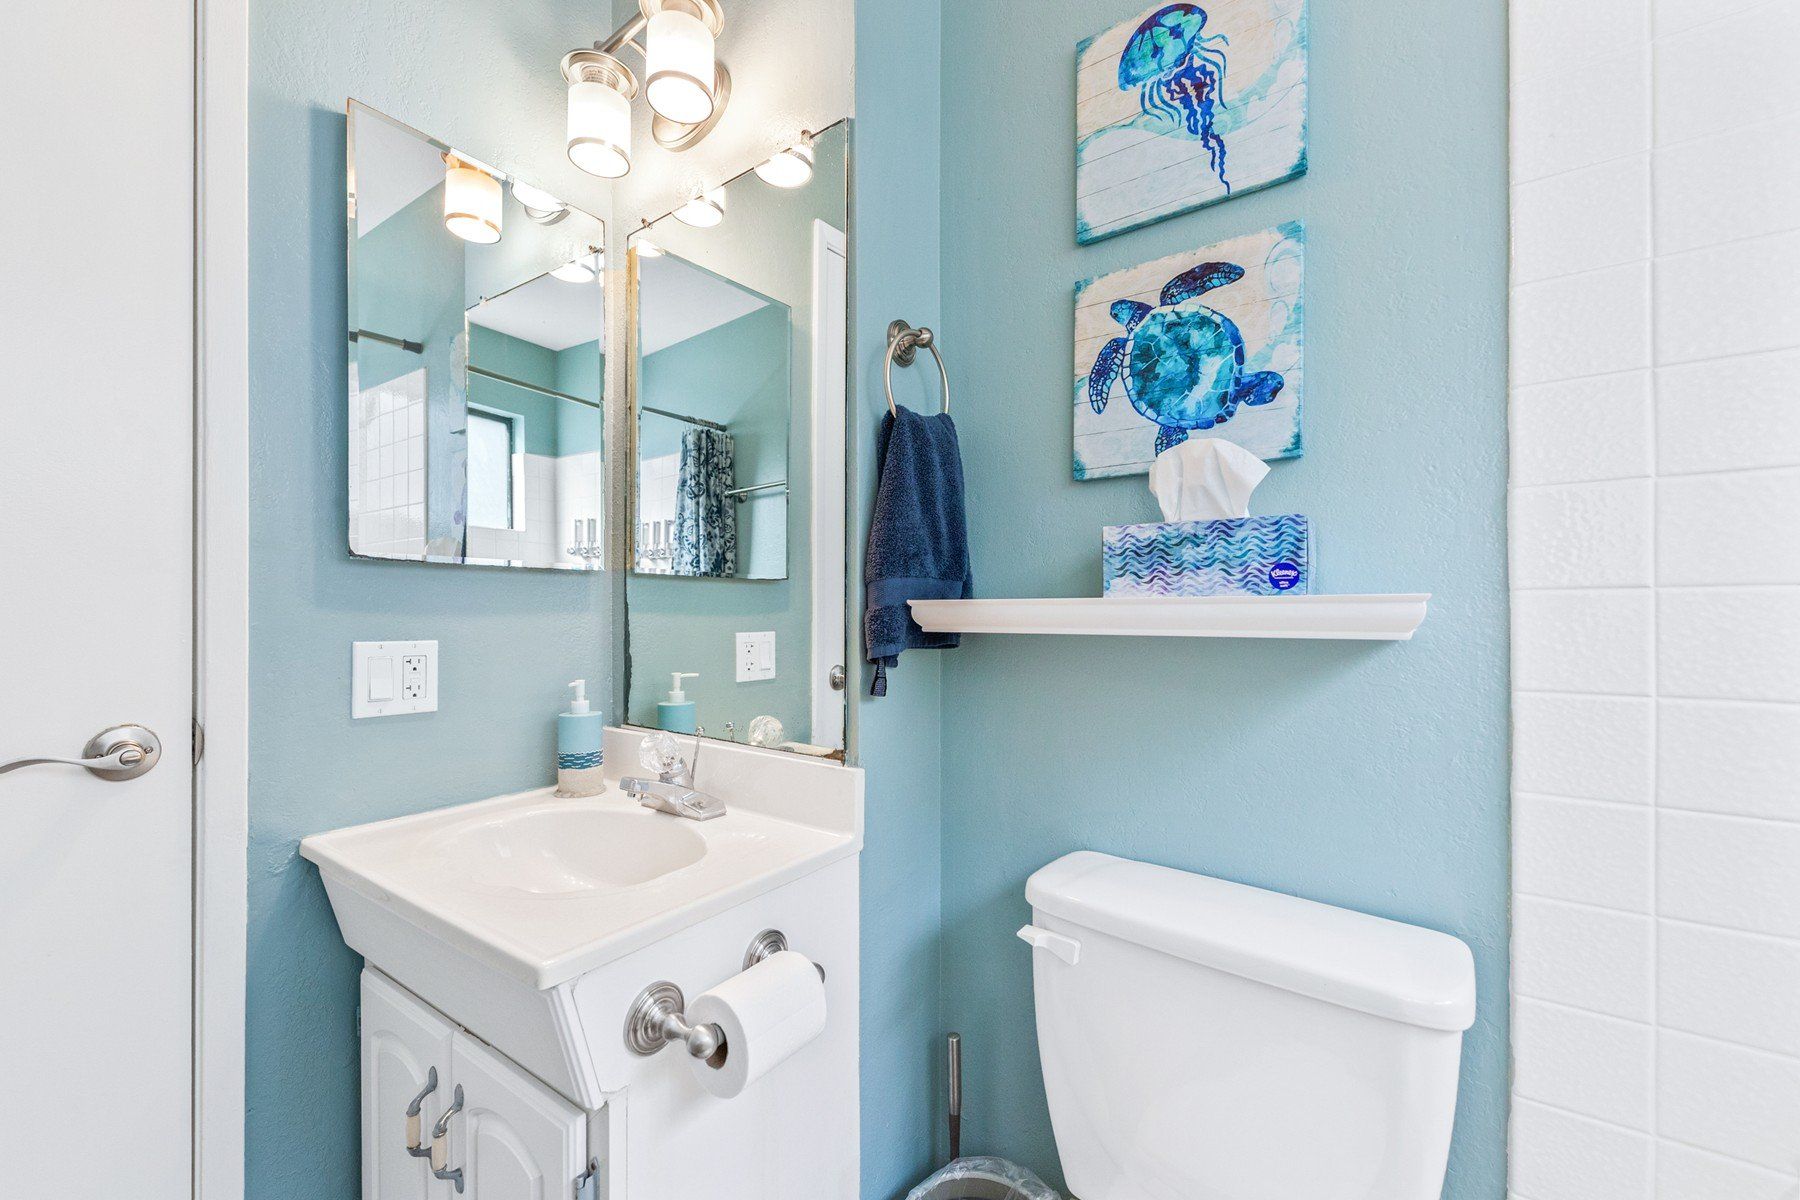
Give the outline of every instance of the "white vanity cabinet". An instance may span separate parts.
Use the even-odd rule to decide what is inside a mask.
[[[590,1154],[590,1134],[602,1115],[590,1116],[376,970],[366,967],[362,975],[361,1042],[363,1164],[363,1200],[598,1200],[597,1162]],[[442,1177],[433,1173],[430,1155],[435,1129],[461,1090],[462,1104],[444,1123]],[[460,1170],[462,1186],[459,1190],[453,1173]],[[407,1114],[418,1100],[416,1118]]]

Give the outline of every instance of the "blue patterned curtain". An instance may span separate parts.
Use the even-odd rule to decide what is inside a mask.
[[[734,486],[734,443],[730,434],[707,428],[693,428],[683,434],[678,482],[676,524],[671,570],[673,574],[724,577],[736,576],[737,542],[735,503],[726,493]]]

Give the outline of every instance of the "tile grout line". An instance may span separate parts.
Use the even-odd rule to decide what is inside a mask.
[[[1652,158],[1647,187],[1650,286],[1649,333],[1652,362],[1661,360],[1658,282],[1664,268],[1659,268],[1658,225],[1659,210],[1654,153],[1658,142],[1657,100],[1661,55],[1657,46],[1653,3],[1645,3],[1648,44],[1648,127]],[[1661,831],[1660,796],[1660,603],[1653,600],[1650,613],[1650,679],[1652,716],[1649,734],[1649,867],[1652,914],[1661,911],[1660,845]],[[1650,1095],[1649,1190],[1654,1194],[1660,1172],[1661,1114],[1660,924],[1653,919],[1650,924],[1648,999],[1652,1030],[1649,1048]],[[1649,558],[1651,584],[1660,577],[1658,514],[1660,498],[1660,387],[1659,372],[1653,369],[1649,378],[1648,421],[1651,453]]]
[[[1527,1096],[1519,1095],[1518,1099],[1552,1112],[1646,1138],[1654,1155],[1655,1144],[1660,1140],[1771,1175],[1785,1183],[1797,1177],[1793,1173],[1691,1141],[1674,1137],[1663,1138],[1649,1130],[1637,1128],[1606,1117],[1596,1116],[1568,1106]]]

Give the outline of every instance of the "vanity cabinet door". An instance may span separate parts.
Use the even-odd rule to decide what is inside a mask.
[[[429,1147],[431,1128],[450,1101],[453,1084],[450,1073],[453,1027],[445,1018],[378,972],[366,968],[362,974],[360,1026],[361,1062],[363,1200],[445,1200],[450,1186],[434,1179],[427,1158],[408,1154],[409,1121],[406,1110],[427,1089],[434,1069],[438,1083],[419,1104],[420,1146]]]
[[[587,1114],[474,1037],[459,1031],[453,1039],[453,1076],[464,1092],[465,1106],[453,1124],[461,1136],[452,1140],[452,1162],[464,1169],[467,1193],[463,1200],[561,1200],[572,1195],[575,1181],[585,1173],[588,1163]]]

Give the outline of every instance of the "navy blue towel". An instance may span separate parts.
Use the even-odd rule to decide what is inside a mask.
[[[870,694],[886,695],[886,671],[905,649],[954,648],[961,642],[958,633],[925,633],[913,619],[906,602],[913,599],[971,598],[973,591],[964,499],[964,480],[956,430],[947,412],[927,416],[902,408],[883,417],[879,448],[879,480],[865,563],[866,607],[864,625],[867,660],[876,666]]]

